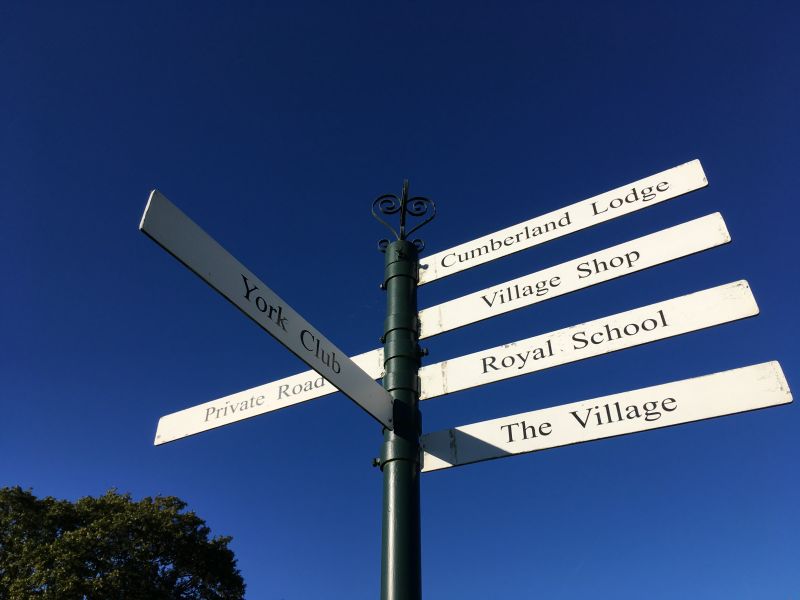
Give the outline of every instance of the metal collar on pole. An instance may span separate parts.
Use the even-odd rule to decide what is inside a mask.
[[[379,247],[385,254],[384,280],[381,287],[387,291],[387,309],[383,335],[384,349],[384,370],[383,385],[393,398],[394,431],[384,430],[384,440],[379,461],[384,479],[381,600],[421,600],[420,493],[419,488],[421,416],[418,406],[420,389],[418,374],[422,352],[419,346],[419,323],[417,311],[417,293],[418,253],[425,245],[419,240],[409,241],[406,237],[433,219],[436,213],[435,204],[429,199],[420,197],[408,198],[408,183],[406,179],[400,198],[394,195],[382,195],[373,202],[372,215],[395,234],[396,241],[381,240]],[[377,214],[386,216],[400,214],[399,232]],[[419,217],[421,221],[411,229],[407,229],[407,216]]]

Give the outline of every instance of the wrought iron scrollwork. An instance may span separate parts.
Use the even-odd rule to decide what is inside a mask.
[[[401,196],[399,197],[393,194],[387,194],[380,196],[373,201],[372,208],[372,215],[392,232],[397,240],[406,240],[414,232],[431,221],[436,215],[436,207],[434,202],[427,198],[419,196],[408,198],[408,192],[409,184],[408,180],[404,180]],[[399,232],[378,214],[387,216],[400,213],[400,225]],[[422,220],[408,230],[406,220],[409,215]],[[380,250],[384,252],[389,243],[389,239],[381,239],[378,244]],[[420,252],[424,247],[424,241],[415,238],[412,242]]]

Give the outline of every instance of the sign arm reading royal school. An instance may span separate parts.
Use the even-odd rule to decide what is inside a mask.
[[[395,507],[392,494],[417,473],[790,403],[792,397],[778,362],[771,362],[491,420],[419,436],[415,402],[757,315],[759,309],[745,280],[658,302],[420,368],[417,341],[728,243],[731,239],[721,215],[716,213],[604,249],[419,311],[417,319],[404,319],[411,305],[397,299],[408,295],[416,315],[416,287],[699,189],[708,184],[699,161],[695,160],[432,255],[417,263],[415,245],[406,240],[406,217],[422,217],[433,204],[425,198],[408,198],[407,183],[400,198],[390,195],[377,198],[372,213],[395,233],[398,241],[384,244],[389,312],[386,323],[387,346],[349,358],[160,193],[153,190],[139,228],[313,369],[164,416],[159,422],[155,443],[161,444],[341,390],[388,430],[380,462],[385,478],[383,598],[419,597],[419,539],[395,540],[405,529],[387,517],[416,496],[416,509],[406,517],[418,523],[418,487]],[[384,215],[400,215],[399,233],[375,213],[376,208]],[[383,388],[374,380],[384,377]]]

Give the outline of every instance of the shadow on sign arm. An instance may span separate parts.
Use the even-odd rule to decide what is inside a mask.
[[[457,428],[440,431],[422,436],[423,460],[422,471],[425,472],[482,461],[510,456],[514,454],[480,438],[476,437]]]

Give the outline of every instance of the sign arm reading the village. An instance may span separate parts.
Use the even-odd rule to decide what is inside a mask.
[[[392,430],[393,412],[391,396],[365,372],[212,238],[158,191],[152,191],[140,225],[141,230],[227,299],[292,352],[386,427]],[[225,413],[252,410],[264,402],[255,396],[250,402],[244,400],[237,405],[227,404],[216,409]]]
[[[665,427],[790,403],[792,397],[782,370],[776,361],[756,365],[555,407],[542,409],[422,435],[424,454],[422,472],[428,472],[488,460]]]

